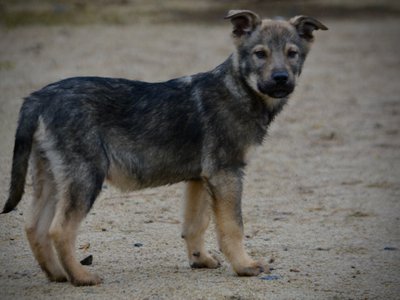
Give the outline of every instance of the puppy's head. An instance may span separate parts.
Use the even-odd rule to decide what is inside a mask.
[[[296,82],[296,78],[301,72],[302,67],[311,44],[314,40],[313,31],[318,29],[327,30],[327,27],[314,18],[303,16],[296,16],[288,21],[267,19],[261,20],[259,16],[253,12],[248,10],[230,10],[226,18],[232,22],[233,28],[232,36],[236,47],[236,51],[234,55],[234,61],[235,67],[240,74],[246,81],[250,87],[258,93],[269,98],[286,98],[293,92]]]

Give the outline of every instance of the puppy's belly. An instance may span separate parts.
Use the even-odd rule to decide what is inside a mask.
[[[195,180],[200,179],[200,175],[196,172],[192,173],[191,172],[185,173],[168,172],[160,170],[158,172],[154,170],[150,173],[133,174],[129,174],[125,169],[114,167],[110,168],[106,178],[107,181],[112,185],[123,191],[132,191],[147,188],[160,186],[177,183],[182,181]]]

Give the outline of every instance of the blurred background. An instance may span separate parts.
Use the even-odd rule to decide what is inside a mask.
[[[230,22],[223,19],[229,9],[251,9],[264,18],[277,16],[288,18],[299,14],[314,16],[330,29],[315,32],[315,40],[294,93],[285,109],[274,121],[265,142],[248,166],[243,195],[243,210],[246,248],[253,257],[272,262],[272,276],[265,275],[254,278],[235,277],[225,260],[219,270],[191,270],[188,265],[184,245],[180,238],[183,184],[127,193],[121,193],[106,185],[81,229],[77,244],[77,256],[81,259],[93,254],[92,271],[99,273],[105,280],[102,286],[77,289],[68,284],[49,284],[33,257],[25,237],[24,222],[32,192],[30,178],[27,184],[26,195],[15,212],[0,217],[0,299],[217,299],[399,299],[400,285],[400,1],[347,0],[213,1],[110,0],[74,1],[28,0],[0,0],[0,206],[5,202],[9,185],[14,136],[19,110],[24,97],[50,83],[67,77],[91,75],[127,78],[154,82],[210,70],[224,61],[233,50]],[[223,260],[211,226],[207,236],[208,249]]]
[[[45,25],[76,24],[74,25],[99,23],[112,24],[128,24],[144,22],[161,23],[180,22],[203,23],[207,24],[220,22],[221,16],[225,15],[226,11],[233,8],[245,8],[257,11],[264,16],[280,16],[287,17],[299,14],[317,15],[322,18],[333,17],[338,18],[377,17],[398,16],[400,12],[400,2],[395,0],[382,0],[378,1],[370,0],[272,0],[268,1],[258,0],[241,1],[237,0],[206,0],[202,1],[186,0],[174,0],[170,1],[154,0],[94,0],[90,1],[78,0],[67,0],[63,1],[49,0],[0,0],[0,23],[7,26],[16,26],[40,24]]]

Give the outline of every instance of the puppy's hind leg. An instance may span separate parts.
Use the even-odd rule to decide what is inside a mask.
[[[34,193],[29,217],[28,218],[25,230],[33,253],[41,268],[46,274],[49,280],[60,282],[68,280],[66,275],[58,260],[49,237],[49,228],[54,216],[56,203],[57,200],[55,196],[57,192],[53,176],[50,172],[47,159],[42,156],[40,152],[35,149],[32,153],[32,164]]]
[[[210,255],[206,250],[204,244],[204,234],[209,224],[211,211],[211,197],[205,189],[202,181],[198,180],[199,181],[189,181],[186,188],[184,222],[182,236],[185,240],[190,264],[191,268],[216,268],[220,266],[219,261]]]
[[[62,192],[60,201],[57,204],[55,216],[50,228],[50,235],[61,263],[67,274],[69,279],[73,285],[78,286],[96,285],[101,283],[102,279],[98,275],[89,273],[79,262],[75,256],[75,243],[78,229],[80,224],[90,209],[94,201],[100,192],[104,177],[102,173],[96,171],[92,168],[87,168],[83,165],[76,168],[76,176],[67,184]]]

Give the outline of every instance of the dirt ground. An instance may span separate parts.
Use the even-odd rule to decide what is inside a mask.
[[[26,195],[15,212],[0,216],[0,299],[315,299],[399,299],[400,291],[400,67],[399,44],[400,18],[393,16],[347,18],[327,17],[321,19],[331,30],[316,33],[316,41],[307,61],[296,91],[284,111],[272,125],[268,137],[248,167],[243,200],[246,246],[253,257],[267,261],[273,259],[271,276],[263,275],[251,278],[235,277],[226,260],[218,270],[191,270],[187,262],[184,243],[180,238],[183,184],[123,194],[106,185],[81,229],[77,244],[77,255],[81,259],[93,254],[93,264],[87,268],[103,276],[104,282],[101,286],[76,288],[67,283],[49,283],[33,258],[24,233],[24,217],[29,208],[32,188],[29,178]],[[211,24],[142,22],[114,25],[97,23],[78,26],[65,25],[0,26],[0,205],[5,202],[9,183],[13,139],[19,107],[24,96],[48,83],[70,76],[87,75],[122,77],[151,81],[157,81],[208,70],[222,62],[232,50],[229,24],[222,20]],[[207,236],[209,249],[223,260],[216,244],[212,225]]]

